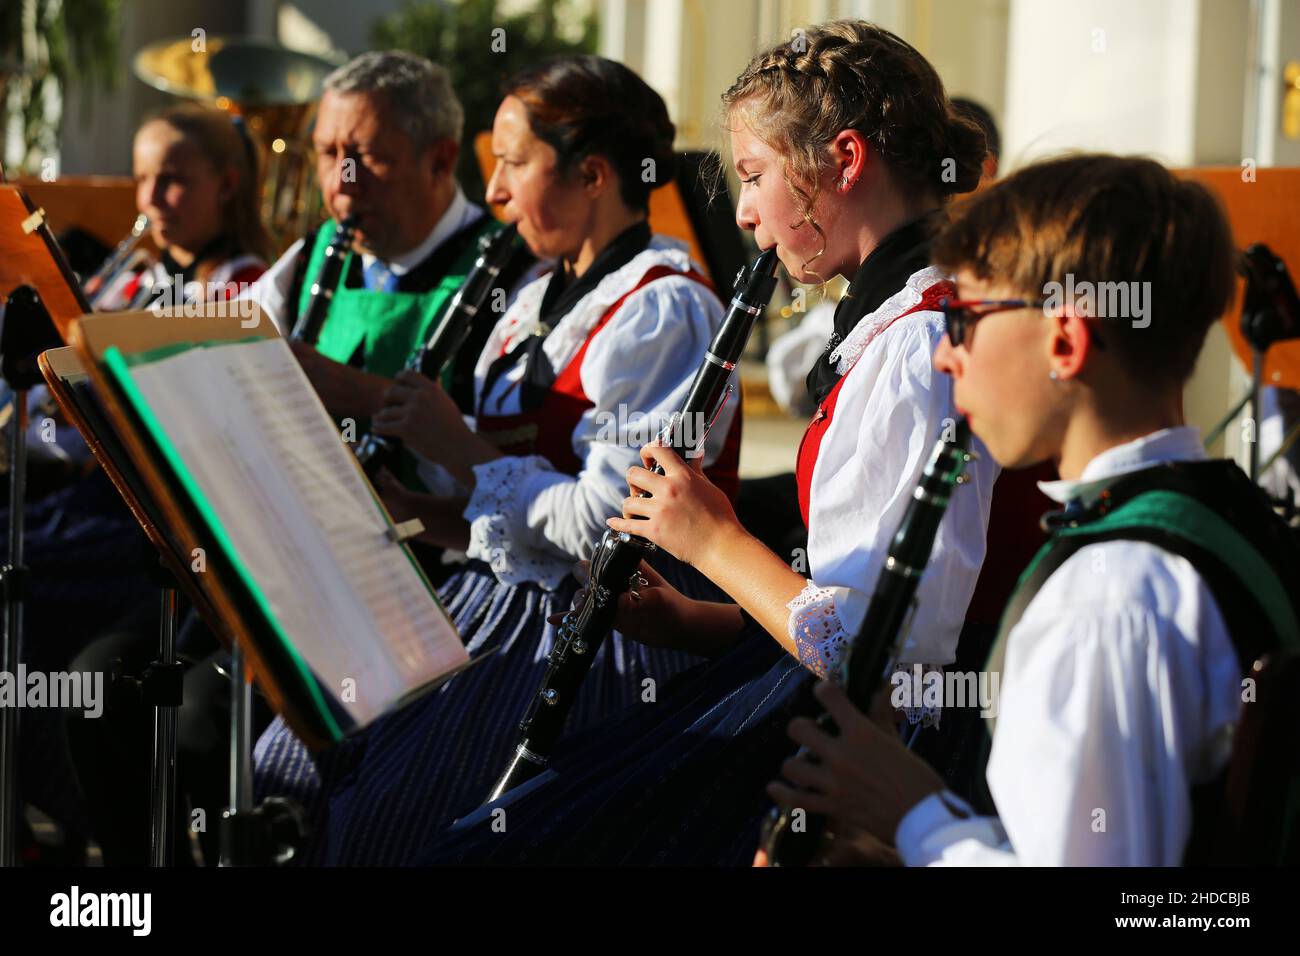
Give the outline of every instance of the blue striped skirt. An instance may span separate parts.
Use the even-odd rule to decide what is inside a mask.
[[[752,860],[762,819],[770,807],[764,785],[779,776],[780,763],[796,749],[785,732],[792,717],[817,712],[809,691],[815,678],[756,626],[723,657],[678,676],[655,705],[633,705],[616,718],[565,739],[548,772],[440,833],[416,856],[419,863],[687,865],[745,865]]]
[[[542,678],[556,630],[545,618],[570,607],[577,585],[571,579],[553,593],[532,585],[502,585],[483,562],[470,562],[438,588],[441,600],[474,657],[496,650],[439,688],[322,753],[310,754],[278,716],[255,747],[255,787],[259,798],[271,795],[292,796],[304,805],[314,831],[300,861],[318,864],[397,864],[413,862],[415,854],[454,819],[475,809],[485,798],[509,760],[517,740],[517,723]],[[647,677],[661,685],[700,659],[682,652],[647,647],[614,635],[597,654],[566,726],[572,731],[594,724],[639,700]]]

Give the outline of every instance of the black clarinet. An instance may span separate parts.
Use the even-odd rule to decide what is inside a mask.
[[[511,223],[494,235],[484,235],[479,240],[479,253],[471,269],[449,305],[444,318],[425,345],[411,358],[406,367],[435,381],[439,379],[445,367],[456,355],[467,338],[479,313],[495,321],[494,314],[485,307],[502,274],[511,272],[532,255],[522,243],[517,242],[517,227]],[[357,445],[356,456],[372,481],[383,467],[395,467],[402,445],[399,439],[369,433]]]
[[[583,599],[567,613],[559,629],[545,675],[520,724],[520,738],[514,756],[490,794],[489,802],[541,773],[546,768],[581,685],[601,645],[612,630],[619,597],[627,591],[641,563],[656,547],[643,537],[606,529],[592,556],[590,577]],[[732,375],[757,319],[763,314],[775,288],[776,253],[770,248],[739,273],[729,311],[712,341],[683,406],[660,435],[683,458],[703,448],[707,432],[732,392]]]
[[[354,217],[349,216],[343,219],[338,225],[335,233],[325,250],[322,264],[312,284],[308,304],[299,316],[292,330],[291,338],[314,346],[318,340],[329,311],[336,290],[342,278],[343,264],[352,246],[356,222]]]
[[[847,695],[861,713],[869,714],[874,696],[892,669],[903,647],[920,577],[930,557],[939,527],[955,488],[964,481],[965,468],[975,454],[969,451],[969,426],[963,417],[958,421],[953,441],[939,439],[892,541],[864,619],[842,665],[841,681]],[[806,866],[818,859],[824,848],[827,820],[821,816],[774,808],[764,822],[761,842],[771,866]],[[829,715],[822,711],[817,724],[832,734],[838,731]],[[802,829],[795,827],[796,820],[802,820]]]

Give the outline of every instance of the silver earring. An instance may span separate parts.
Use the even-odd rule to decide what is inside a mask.
[[[1054,369],[1049,371],[1049,379],[1053,381],[1059,381],[1059,376],[1058,371]]]
[[[846,191],[849,187],[849,177],[845,174],[841,179],[839,185],[841,191]]]

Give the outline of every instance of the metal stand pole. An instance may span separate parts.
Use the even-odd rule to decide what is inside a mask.
[[[223,821],[221,860],[223,866],[246,865],[255,862],[246,857],[251,849],[247,836],[252,818],[251,729],[251,684],[247,678],[244,653],[238,642],[234,642],[231,673],[230,763],[227,819]]]
[[[0,572],[0,582],[3,586],[5,610],[3,641],[0,645],[0,671],[12,675],[17,693],[25,693],[25,687],[18,686],[17,676],[22,655],[24,581],[23,552],[26,455],[27,389],[14,389],[14,410],[10,434],[10,516],[7,563]],[[20,812],[17,775],[19,707],[0,707],[0,866],[17,866],[17,821]]]
[[[1253,353],[1254,363],[1250,397],[1250,416],[1252,423],[1251,433],[1252,437],[1249,449],[1249,477],[1253,483],[1257,483],[1259,478],[1259,446],[1260,412],[1261,408],[1260,395],[1265,359],[1265,353],[1255,349]]]
[[[178,714],[176,704],[159,702],[155,704],[154,745],[152,772],[151,841],[151,866],[166,867],[172,864],[173,842],[173,816],[176,805],[176,750]],[[167,587],[161,590],[160,662],[165,670],[176,666],[175,639],[178,620],[177,594],[174,588]]]

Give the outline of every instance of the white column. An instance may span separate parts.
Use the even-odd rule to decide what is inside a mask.
[[[1195,0],[1093,0],[1085,5],[1061,0],[1011,0],[1004,148],[1005,160],[1014,165],[1070,149],[1151,154],[1173,165],[1188,165],[1193,159],[1199,3]]]

